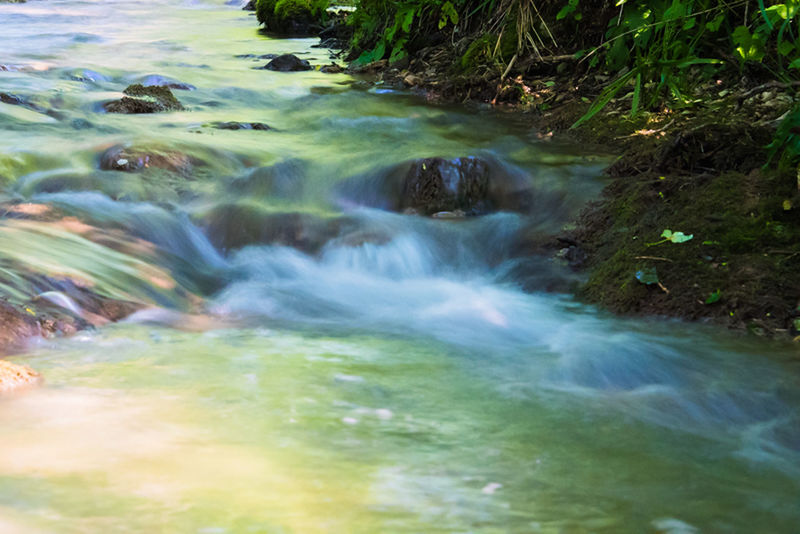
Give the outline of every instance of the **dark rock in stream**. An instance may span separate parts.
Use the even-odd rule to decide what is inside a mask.
[[[147,87],[141,84],[137,84],[127,87],[123,92],[126,96],[119,100],[105,103],[103,106],[106,111],[111,113],[132,114],[142,114],[181,110],[184,109],[180,102],[176,99],[168,87],[153,86]]]
[[[394,211],[426,215],[449,214],[481,215],[495,211],[531,212],[535,203],[527,177],[494,160],[470,157],[452,159],[430,158],[416,160],[397,165],[373,175],[358,177],[347,182],[339,188],[342,203],[371,206]]]
[[[449,212],[460,210],[469,214],[481,214],[489,211],[491,204],[489,200],[489,167],[485,161],[474,158],[459,158],[451,161],[439,158],[429,158],[414,162],[405,177],[403,190],[401,194],[401,209],[414,209],[426,215],[431,215],[438,212]]]
[[[250,0],[244,4],[242,8],[242,10],[249,11],[255,11],[256,9],[256,0]]]
[[[310,214],[298,212],[273,212],[255,204],[241,202],[220,204],[204,215],[198,223],[205,228],[208,237],[212,244],[224,251],[233,250],[256,244],[267,244],[293,247],[310,254],[318,252],[324,244],[338,233],[338,221]]]
[[[230,121],[232,122],[218,122],[210,124],[212,128],[224,130],[250,130],[267,131],[273,129],[266,124],[257,122],[247,123],[236,122]]]
[[[109,170],[127,172],[136,172],[148,169],[158,169],[170,171],[185,176],[190,176],[195,167],[204,163],[202,161],[177,151],[166,149],[116,145],[104,151],[99,157],[99,169],[104,170]]]
[[[10,105],[26,106],[26,107],[30,104],[20,97],[12,94],[0,92],[0,102]]]
[[[265,65],[262,69],[283,72],[295,72],[312,70],[313,68],[307,60],[303,60],[292,54],[284,54],[279,56],[278,56]]]
[[[344,72],[345,68],[335,63],[331,63],[330,65],[326,65],[320,68],[320,72],[324,73],[333,74],[338,74]]]

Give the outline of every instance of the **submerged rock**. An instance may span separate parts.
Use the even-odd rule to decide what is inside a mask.
[[[0,393],[6,393],[18,389],[35,385],[39,383],[42,379],[40,374],[26,366],[18,365],[4,360],[0,360]]]
[[[216,129],[227,130],[252,130],[267,131],[273,129],[266,124],[257,122],[245,123],[230,121],[232,122],[220,122],[212,123],[211,126]]]
[[[271,197],[296,200],[302,196],[304,189],[304,183],[306,174],[305,167],[302,161],[293,159],[278,163],[269,167],[262,167],[251,170],[247,174],[238,177],[231,181],[228,188],[232,192],[238,195],[245,195],[253,197],[267,198]]]
[[[209,240],[218,248],[225,251],[238,249],[253,244],[268,244],[292,247],[307,253],[315,253],[321,249],[324,244],[338,233],[337,221],[310,214],[298,212],[276,212],[265,209],[258,205],[249,203],[225,203],[217,206],[203,216],[200,223],[205,229]]]
[[[186,176],[190,175],[196,166],[204,164],[201,161],[178,151],[166,149],[116,145],[104,151],[99,157],[99,169],[104,170],[109,170],[127,172],[137,172],[149,169],[158,169],[170,171]]]
[[[180,102],[176,99],[168,87],[156,86],[145,86],[141,84],[135,84],[126,88],[123,92],[126,96],[121,99],[116,101],[108,102],[103,106],[106,111],[111,113],[132,114],[138,114],[155,113],[169,111],[175,111],[184,109]]]
[[[92,83],[107,82],[112,81],[110,77],[96,71],[88,69],[79,69],[81,70],[73,71],[69,76],[70,80],[88,83]]]
[[[313,68],[307,60],[303,60],[292,54],[284,54],[273,59],[263,67],[263,69],[281,72],[292,72],[313,70]]]

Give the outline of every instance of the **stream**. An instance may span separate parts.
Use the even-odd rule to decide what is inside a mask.
[[[517,254],[524,239],[555,234],[601,191],[607,156],[537,136],[522,118],[494,110],[429,104],[422,97],[341,74],[260,71],[265,54],[294,53],[315,65],[330,64],[329,50],[312,47],[319,39],[275,39],[257,34],[255,18],[222,0],[34,0],[21,4],[0,3],[0,92],[24,98],[25,106],[0,101],[0,202],[45,206],[63,216],[60,223],[0,218],[0,264],[5,295],[21,291],[13,281],[23,265],[83,281],[105,295],[149,305],[126,320],[69,337],[38,340],[9,359],[42,372],[44,386],[0,399],[0,533],[22,533],[643,533],[796,533],[800,527],[800,369],[796,346],[663,319],[622,319],[576,301],[567,289],[580,278],[550,253]],[[379,182],[398,164],[423,157],[481,157],[533,192],[533,206],[523,213],[501,211],[479,217],[436,219],[382,209]],[[148,115],[105,114],[102,106],[133,82],[177,80],[195,89],[173,91],[186,110]],[[154,150],[173,166],[131,172],[98,169],[102,154],[116,145]],[[224,130],[211,125],[233,121],[268,124],[272,130]],[[88,238],[84,226],[103,229],[106,241]]]

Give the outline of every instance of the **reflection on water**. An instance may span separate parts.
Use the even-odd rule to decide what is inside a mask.
[[[377,89],[344,75],[255,71],[264,62],[236,55],[295,52],[317,64],[328,63],[328,51],[310,48],[314,39],[276,40],[256,35],[252,17],[222,2],[33,1],[0,5],[0,91],[24,98],[25,107],[0,103],[0,202],[30,201],[7,216],[44,215],[45,221],[4,220],[0,226],[1,291],[14,297],[30,292],[29,267],[82,282],[104,295],[153,305],[122,323],[66,339],[42,341],[18,359],[43,372],[47,386],[0,400],[0,533],[201,532],[449,532],[669,532],[795,532],[800,521],[800,381],[793,347],[752,341],[677,322],[618,320],[545,289],[566,289],[578,276],[535,247],[543,235],[559,230],[599,188],[600,158],[536,139],[523,122],[486,110],[433,107],[410,95]],[[378,210],[393,168],[406,160],[433,156],[486,158],[533,192],[527,210],[464,220],[430,219]],[[160,115],[126,116],[97,113],[127,85],[157,74],[197,88],[174,92],[188,110]],[[133,173],[99,169],[103,153],[116,146],[181,164],[180,173],[154,167]],[[209,125],[233,121],[267,123],[273,130],[217,130]],[[42,295],[56,305],[78,306],[55,290]]]

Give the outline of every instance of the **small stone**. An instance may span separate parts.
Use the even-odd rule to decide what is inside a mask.
[[[403,82],[406,86],[413,87],[422,85],[422,79],[414,74],[408,74],[403,78]]]
[[[320,68],[320,72],[325,73],[332,74],[336,74],[344,72],[344,68],[339,65],[333,62],[332,64],[324,66]]]
[[[290,72],[307,71],[313,68],[307,60],[303,60],[292,54],[283,54],[273,59],[263,67],[263,69],[281,72]]]

